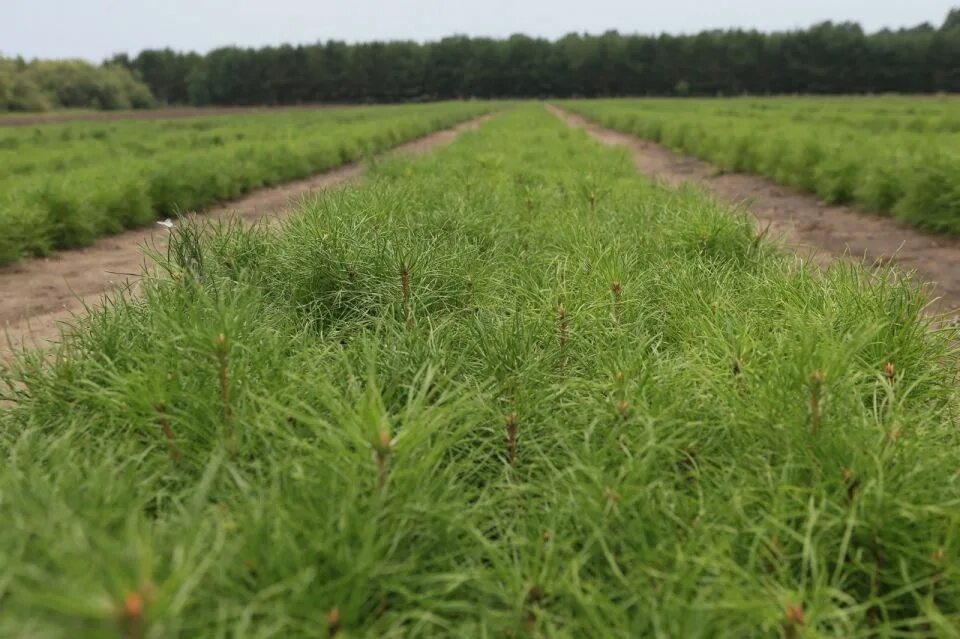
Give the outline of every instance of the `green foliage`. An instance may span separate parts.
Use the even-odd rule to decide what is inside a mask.
[[[945,154],[927,152],[921,157],[922,161],[909,167],[905,179],[904,195],[895,206],[895,210],[901,217],[937,231],[960,232],[960,158],[953,153]]]
[[[44,213],[44,233],[49,239],[49,245],[59,248],[76,248],[90,244],[97,237],[100,218],[99,212],[92,207],[87,189],[80,188],[79,182],[74,179],[62,179],[40,178],[32,191],[28,191],[25,199],[30,202],[35,202]]]
[[[346,102],[399,102],[428,99],[641,96],[716,96],[721,95],[927,93],[960,91],[960,29],[956,29],[958,10],[952,11],[940,31],[928,26],[866,34],[857,24],[828,22],[786,32],[764,33],[736,29],[678,36],[627,34],[611,31],[598,35],[569,34],[555,41],[516,34],[506,39],[451,37],[425,43],[403,41],[348,44],[335,41],[310,45],[251,48],[225,47],[203,54],[147,49],[133,58],[118,56],[113,61],[139,73],[160,101],[170,104],[258,105]]]
[[[575,637],[950,636],[960,619],[960,488],[953,333],[930,333],[922,295],[891,273],[842,264],[823,273],[779,255],[758,236],[749,220],[690,189],[672,191],[638,179],[627,155],[592,142],[539,109],[525,108],[495,119],[431,157],[389,159],[360,187],[318,194],[283,224],[260,227],[179,225],[159,273],[145,278],[139,296],[118,298],[80,323],[54,352],[26,354],[10,367],[0,418],[0,601],[0,635],[43,637],[342,636]]]
[[[128,68],[118,65],[95,66],[79,60],[42,61],[23,62],[0,58],[0,111],[43,111],[54,108],[85,108],[111,110],[115,109],[148,108],[156,104],[149,88]]]
[[[946,31],[960,28],[960,8],[955,8],[950,10],[942,25],[941,30]]]
[[[0,264],[7,264],[29,255],[43,255],[51,251],[50,238],[47,229],[47,214],[37,199],[23,199],[22,195],[5,194],[0,196]]]
[[[32,79],[25,74],[16,72],[12,65],[6,66],[0,59],[0,111],[45,111],[51,107],[51,100]]]
[[[145,225],[154,220],[158,213],[153,207],[149,183],[146,177],[134,169],[118,169],[112,175],[106,176],[98,171],[83,182],[90,190],[91,208],[97,212],[101,222],[100,233],[112,233]]]
[[[6,234],[0,249],[0,264],[6,264],[22,256],[87,245],[97,237],[147,223],[153,219],[201,209],[213,203],[232,199],[250,190],[308,176],[363,157],[481,114],[493,107],[488,103],[460,103],[258,114],[163,121],[83,123],[0,129],[0,188],[5,194],[5,209],[0,212],[0,234]],[[40,211],[42,224],[24,233],[25,220],[33,220]]]
[[[954,97],[888,98],[786,98],[695,101],[647,100],[570,101],[563,105],[603,125],[658,142],[710,161],[727,171],[760,173],[781,183],[818,194],[826,203],[853,203],[870,210],[894,214],[913,225],[943,232],[960,233],[960,134],[960,103]]]

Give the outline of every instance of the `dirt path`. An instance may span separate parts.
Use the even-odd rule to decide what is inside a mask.
[[[623,147],[630,151],[638,170],[672,186],[691,183],[701,187],[719,199],[745,206],[770,233],[800,253],[822,264],[841,258],[858,258],[872,264],[876,262],[893,263],[906,272],[915,271],[916,279],[934,284],[933,293],[940,298],[930,309],[955,314],[960,307],[960,239],[928,233],[879,215],[866,213],[850,207],[823,204],[816,197],[780,185],[760,176],[741,174],[719,174],[713,165],[694,158],[676,153],[657,144],[590,123],[585,118],[550,105],[547,109],[571,126],[585,129],[593,138],[607,145]]]
[[[61,324],[89,305],[96,304],[105,292],[127,286],[137,280],[146,262],[142,249],[148,245],[163,249],[168,232],[159,225],[98,239],[91,247],[57,253],[47,258],[26,260],[0,269],[0,330],[5,330],[7,339],[0,338],[0,358],[23,346],[41,346],[58,337]],[[203,213],[204,217],[215,219],[237,216],[251,224],[264,217],[282,215],[298,199],[312,192],[337,186],[357,179],[363,175],[366,166],[360,163],[352,163],[306,179],[252,192],[240,199],[217,206]],[[474,129],[493,115],[487,115],[399,146],[389,153],[424,153],[450,143],[462,132]]]

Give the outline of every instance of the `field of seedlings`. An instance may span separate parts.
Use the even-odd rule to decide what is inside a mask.
[[[83,319],[49,352],[26,352],[0,370],[0,635],[45,638],[124,637],[872,637],[953,636],[960,621],[960,447],[952,331],[931,329],[923,294],[892,272],[843,263],[822,272],[776,251],[745,215],[692,189],[673,190],[640,178],[626,153],[601,146],[536,105],[516,105],[431,155],[379,160],[361,184],[313,196],[294,216],[272,225],[178,223],[137,295],[118,295]],[[451,105],[218,121],[228,130],[200,134],[187,122],[131,125],[169,131],[175,147],[111,164],[120,184],[142,185],[144,166],[168,176],[144,192],[157,195],[200,176],[243,175],[243,158],[278,173],[255,173],[244,185],[306,170],[314,151],[331,164],[486,108]],[[669,115],[667,103],[616,102],[568,105],[627,127],[657,121],[660,140],[681,129],[692,143],[711,126],[715,136],[779,131],[765,118],[782,118],[797,141],[835,143],[884,118],[861,111],[811,112],[813,103],[785,101],[751,119],[698,105]],[[903,167],[924,152],[918,141],[954,135],[894,129],[891,117],[882,136],[918,144],[901,148]],[[85,163],[83,151],[35,156],[24,172]],[[3,134],[52,137],[113,128],[88,124]],[[948,127],[931,100],[916,121]],[[141,219],[168,212],[152,194]],[[283,123],[286,142],[256,145]],[[789,137],[782,138],[783,162],[795,162]],[[66,194],[98,182],[71,178]],[[190,206],[214,198],[204,185]],[[209,148],[218,134],[230,150]],[[878,170],[868,153],[862,171]]]
[[[712,162],[723,171],[762,174],[780,183],[816,194],[827,203],[852,203],[869,210],[890,214],[912,225],[940,232],[960,233],[960,102],[957,97],[886,98],[795,98],[680,100],[672,99],[569,101],[562,105],[602,125],[647,139]]]
[[[23,257],[88,245],[97,237],[236,197],[253,189],[299,178],[354,160],[470,118],[491,108],[489,104],[443,103],[430,105],[311,110],[149,121],[78,122],[27,127],[0,127],[0,266]]]

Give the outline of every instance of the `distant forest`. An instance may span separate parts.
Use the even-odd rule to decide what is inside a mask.
[[[450,37],[437,42],[377,42],[354,44],[333,41],[304,46],[284,46],[255,49],[228,47],[201,54],[149,49],[132,58],[119,54],[105,64],[125,66],[138,74],[162,104],[243,105],[348,102],[393,102],[434,99],[569,96],[693,96],[791,94],[931,93],[960,91],[960,9],[953,9],[940,27],[924,24],[912,28],[866,34],[856,23],[822,23],[805,30],[765,34],[753,30],[708,31],[693,35],[624,35],[613,31],[597,36],[571,34],[555,41],[518,35],[505,39]]]
[[[437,42],[377,42],[354,44],[333,41],[303,46],[284,46],[255,49],[229,47],[217,49],[205,55],[148,49],[133,58],[118,54],[108,63],[124,65],[138,73],[160,101],[168,104],[237,105],[337,102],[391,102],[435,99],[564,96],[597,96],[791,94],[927,93],[960,91],[960,9],[953,9],[940,27],[924,24],[912,28],[866,34],[857,23],[822,23],[805,30],[765,34],[754,31],[713,31],[681,36],[623,35],[613,31],[597,36],[572,34],[555,41],[518,35],[505,39],[450,37]]]

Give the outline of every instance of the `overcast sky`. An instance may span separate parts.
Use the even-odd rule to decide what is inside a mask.
[[[118,52],[136,53],[145,48],[171,47],[180,50],[206,51],[222,45],[258,46],[286,43],[310,43],[333,38],[352,42],[379,39],[431,40],[455,33],[481,36],[506,36],[516,32],[555,38],[572,31],[598,33],[612,28],[625,33],[696,32],[704,29],[738,27],[778,30],[802,27],[824,20],[860,22],[869,32],[885,27],[910,26],[927,21],[939,26],[952,4],[960,5],[958,0],[365,0],[0,0],[0,54],[30,57],[80,57],[98,61]]]

